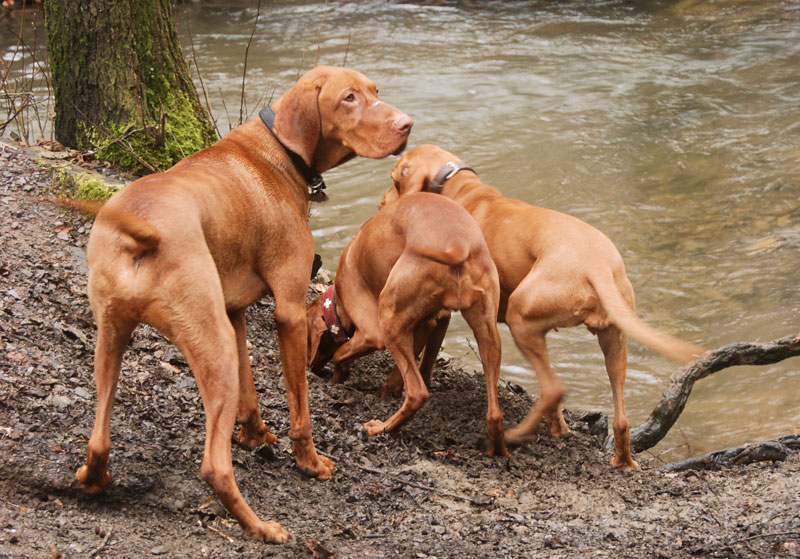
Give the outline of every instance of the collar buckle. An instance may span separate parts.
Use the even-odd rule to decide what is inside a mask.
[[[317,173],[308,184],[309,194],[309,200],[315,202],[324,202],[329,200],[329,198],[325,192],[326,185],[321,175]]]
[[[442,183],[449,179],[457,173],[460,168],[455,162],[450,161],[445,164],[440,172],[446,172],[442,178]]]
[[[273,130],[275,115],[274,111],[267,105],[259,111],[259,116],[264,123],[289,156],[293,163],[305,180],[308,188],[309,200],[315,202],[326,202],[329,198],[324,190],[326,186],[320,173],[306,164],[300,156],[282,144],[275,134]]]
[[[429,192],[437,194],[441,193],[445,182],[451,178],[457,173],[462,170],[475,171],[463,161],[448,161],[436,174],[431,181],[428,190]]]

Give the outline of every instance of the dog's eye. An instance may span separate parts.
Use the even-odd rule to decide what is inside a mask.
[[[351,102],[355,101],[355,94],[351,92],[351,93],[348,94],[343,100],[347,102]]]

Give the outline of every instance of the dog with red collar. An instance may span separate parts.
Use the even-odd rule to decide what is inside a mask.
[[[355,359],[377,349],[387,349],[394,360],[402,378],[405,395],[400,409],[385,421],[374,419],[363,424],[367,434],[374,435],[392,431],[409,420],[428,399],[431,368],[442,339],[451,311],[460,311],[475,335],[486,379],[488,407],[487,426],[490,443],[489,455],[509,456],[503,437],[503,420],[497,397],[500,357],[500,339],[496,323],[500,297],[498,275],[480,230],[475,222],[460,205],[444,197],[420,192],[387,205],[361,227],[342,253],[333,286],[307,306],[309,366],[318,373],[331,358],[334,364],[333,382],[343,382],[349,375],[349,369]],[[426,354],[421,372],[416,361],[424,346]]]

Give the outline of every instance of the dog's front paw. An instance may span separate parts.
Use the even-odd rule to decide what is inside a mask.
[[[610,462],[611,465],[616,468],[639,470],[639,465],[631,456],[626,459],[622,459],[615,456]]]
[[[287,542],[291,537],[290,533],[283,528],[280,524],[274,521],[259,521],[256,525],[247,527],[243,526],[243,531],[246,537],[262,541],[281,544]]]
[[[265,444],[271,445],[277,443],[277,438],[274,434],[270,433],[266,426],[262,423],[259,427],[252,429],[245,425],[242,425],[238,434],[235,439],[237,443],[248,449],[252,449]]]
[[[105,470],[99,474],[95,472],[90,472],[88,466],[84,464],[77,471],[75,476],[85,492],[92,494],[96,494],[102,492],[109,485],[111,477],[108,471]]]
[[[386,422],[377,419],[373,419],[363,424],[364,429],[369,436],[374,436],[386,433]]]
[[[551,435],[555,437],[562,437],[567,435],[571,432],[562,414],[560,412],[548,415],[547,421]]]
[[[310,477],[314,477],[320,480],[326,480],[331,477],[336,464],[328,457],[316,453],[309,459],[302,462],[298,459],[297,463],[302,472]]]

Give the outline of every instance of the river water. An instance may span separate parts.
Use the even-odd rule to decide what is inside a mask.
[[[735,341],[767,341],[800,331],[800,1],[622,2],[613,1],[388,3],[384,2],[261,2],[235,2],[208,0],[177,5],[176,17],[184,50],[197,62],[221,133],[291,86],[300,72],[318,63],[355,67],[379,83],[382,98],[415,118],[410,145],[433,142],[459,155],[506,195],[575,215],[604,231],[618,246],[636,291],[638,311],[652,326],[712,348]],[[800,360],[795,358],[773,366],[730,368],[698,383],[679,423],[651,453],[666,461],[800,430]],[[357,159],[325,174],[331,201],[314,206],[310,223],[326,269],[335,270],[341,250],[360,225],[375,212],[378,199],[390,184],[389,172],[396,159],[375,160]],[[566,408],[612,410],[610,390],[598,344],[583,327],[549,334],[550,358],[568,390]],[[645,421],[677,366],[631,341],[626,401],[632,425]],[[503,325],[503,378],[536,391],[535,377]],[[443,350],[468,368],[480,370],[468,327],[459,316],[453,321]],[[244,56],[249,40],[245,108],[240,108]]]

